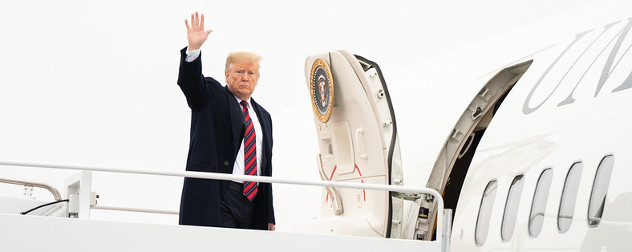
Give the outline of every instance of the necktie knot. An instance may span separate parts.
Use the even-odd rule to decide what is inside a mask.
[[[240,104],[241,104],[243,108],[247,108],[248,106],[248,102],[246,101],[241,101]]]

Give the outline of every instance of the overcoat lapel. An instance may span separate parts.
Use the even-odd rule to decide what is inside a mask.
[[[263,114],[258,103],[252,98],[251,97],[251,101],[256,112],[256,114],[262,129],[263,139],[262,146],[263,146],[261,163],[259,167],[265,168],[268,161],[266,157],[268,157],[267,153],[269,152],[267,141],[269,141],[268,136],[269,138],[268,134],[270,129],[270,125],[267,124],[267,120],[263,117]],[[263,169],[261,175],[265,175],[269,174],[268,171],[263,171]]]
[[[242,129],[244,124],[244,118],[243,113],[240,108],[240,106],[234,96],[230,91],[226,85],[225,88],[227,97],[230,114],[230,120],[232,132],[234,152],[236,156],[239,150],[241,141],[243,137]]]

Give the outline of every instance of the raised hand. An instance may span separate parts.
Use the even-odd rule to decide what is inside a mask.
[[[188,47],[189,50],[194,50],[199,49],[206,40],[209,34],[213,31],[212,29],[208,30],[204,30],[204,17],[203,13],[200,18],[197,11],[195,14],[191,14],[191,24],[190,26],[188,20],[185,19],[185,24],[187,29]]]

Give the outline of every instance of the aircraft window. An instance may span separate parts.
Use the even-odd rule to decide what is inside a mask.
[[[577,162],[572,165],[568,172],[564,186],[560,203],[560,206],[558,214],[558,230],[562,233],[566,232],[570,227],[574,213],[575,203],[583,166],[582,162]]]
[[[552,180],[552,169],[548,168],[543,171],[540,176],[537,183],[533,198],[529,219],[529,233],[531,237],[536,237],[540,234],[544,219],[545,210],[548,197]]]
[[[491,218],[492,208],[496,192],[497,186],[497,182],[494,180],[489,182],[484,191],[483,197],[482,197],[478,215],[475,231],[475,241],[477,245],[482,245],[486,239],[489,227],[489,223]]]
[[[522,189],[524,184],[523,175],[517,175],[513,180],[509,190],[505,207],[504,212],[501,228],[501,238],[505,241],[510,241],[512,237],[515,225],[518,210]]]
[[[605,204],[606,196],[612,171],[614,163],[614,158],[611,154],[603,158],[597,169],[592,189],[591,194],[588,211],[588,223],[590,227],[596,227],[599,225],[603,212]]]

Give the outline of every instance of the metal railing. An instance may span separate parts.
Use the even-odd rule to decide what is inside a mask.
[[[176,171],[156,170],[125,168],[114,168],[95,166],[63,165],[55,164],[48,164],[33,162],[20,162],[0,161],[0,165],[9,166],[62,169],[67,170],[89,171],[119,173],[168,176],[175,177],[183,177],[222,180],[236,180],[251,181],[267,183],[272,183],[315,186],[375,190],[390,191],[406,193],[421,193],[433,195],[437,201],[438,213],[437,215],[436,242],[442,245],[443,229],[443,217],[444,203],[440,194],[435,189],[416,187],[409,187],[388,185],[331,181],[317,180],[310,180],[288,179],[263,176],[235,175],[231,174],[187,171]],[[113,207],[108,207],[108,209],[117,210],[121,210],[124,208],[113,209]]]
[[[180,211],[160,210],[156,209],[138,208],[119,207],[113,206],[109,206],[95,205],[90,207],[91,209],[104,210],[122,211],[146,213],[159,214],[178,215]]]
[[[17,185],[27,186],[34,187],[42,188],[48,190],[53,196],[56,201],[61,200],[61,196],[57,189],[49,185],[42,183],[34,182],[30,181],[26,181],[11,179],[0,178],[0,183],[12,184]]]

